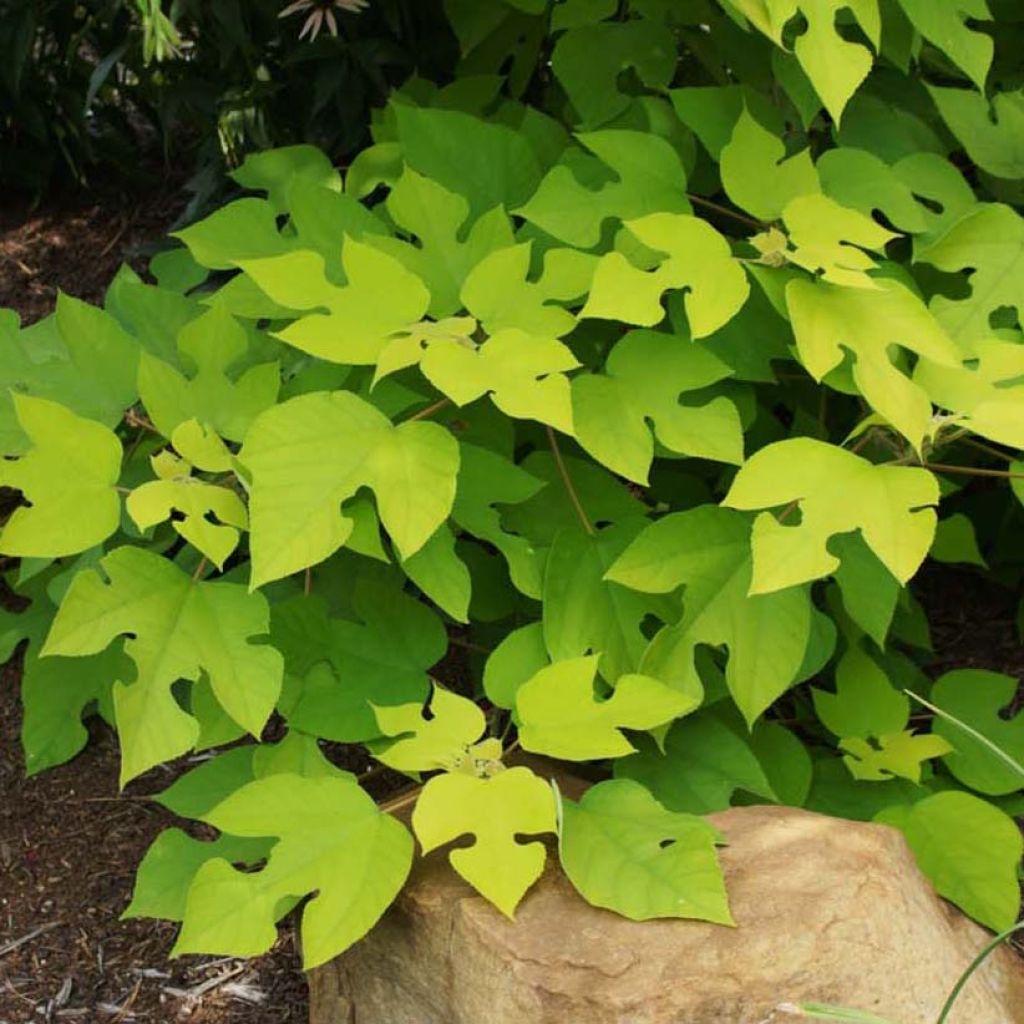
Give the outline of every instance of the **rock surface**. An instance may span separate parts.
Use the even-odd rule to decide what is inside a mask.
[[[422,860],[400,900],[363,942],[310,976],[312,1024],[766,1024],[784,1024],[794,1018],[776,1009],[780,1003],[814,999],[869,1011],[901,1024],[933,1024],[952,984],[987,940],[989,935],[936,896],[916,866],[900,834],[884,826],[844,821],[793,809],[766,807],[735,808],[712,817],[731,843],[722,853],[736,929],[683,921],[632,922],[584,903],[554,866],[523,900],[514,923],[506,919],[462,882],[440,855]],[[949,1024],[1024,1024],[1024,966],[1012,952],[1002,948],[967,984]]]

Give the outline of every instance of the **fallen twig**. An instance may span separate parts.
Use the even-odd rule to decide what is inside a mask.
[[[38,937],[62,925],[63,921],[57,920],[38,927],[16,939],[8,942],[0,947],[0,957],[10,953]]]

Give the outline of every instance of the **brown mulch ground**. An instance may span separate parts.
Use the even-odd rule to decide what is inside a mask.
[[[276,948],[266,956],[247,962],[208,957],[166,958],[176,934],[173,924],[153,921],[118,921],[131,893],[135,866],[159,830],[174,822],[173,816],[137,795],[162,789],[172,777],[148,776],[119,797],[117,742],[105,727],[95,726],[90,746],[72,762],[26,782],[19,740],[18,669],[13,665],[0,672],[0,1024],[61,1021],[109,1024],[189,1021],[198,1024],[283,1024],[307,1020],[307,992],[291,932],[286,928]],[[141,197],[103,188],[90,192],[87,199],[67,197],[26,213],[25,204],[0,206],[0,306],[14,308],[28,324],[52,312],[58,289],[97,303],[122,261],[141,270],[185,204],[179,181],[166,181]]]
[[[91,190],[86,197],[70,196],[49,202],[34,211],[26,212],[26,203],[10,200],[0,205],[0,307],[14,308],[28,325],[53,311],[58,289],[97,304],[122,261],[129,263],[138,271],[144,268],[150,255],[186,205],[180,177],[157,181],[144,195],[129,194],[109,186]]]

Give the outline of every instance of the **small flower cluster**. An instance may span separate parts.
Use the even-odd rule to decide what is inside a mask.
[[[325,24],[333,37],[339,35],[335,9],[356,15],[369,6],[368,0],[295,0],[278,13],[281,18],[297,13],[308,11],[308,15],[299,34],[299,40],[309,34],[310,41],[315,40]]]

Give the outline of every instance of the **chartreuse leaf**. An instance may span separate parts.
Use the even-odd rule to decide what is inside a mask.
[[[447,317],[460,310],[459,293],[468,273],[491,251],[513,245],[514,239],[508,217],[500,207],[496,207],[471,224],[462,238],[469,215],[469,204],[465,198],[407,167],[386,199],[386,207],[394,222],[419,241],[417,245],[384,234],[367,239],[375,246],[394,257],[424,282],[431,295],[429,313],[436,318]]]
[[[763,221],[776,221],[792,199],[818,192],[822,189],[808,148],[785,159],[785,145],[775,134],[763,128],[744,106],[735,125],[729,142],[721,152],[719,168],[725,192],[737,206]]]
[[[914,783],[921,782],[921,766],[924,761],[949,753],[952,748],[942,737],[931,734],[916,734],[909,730],[896,733],[878,736],[876,743],[857,737],[843,738],[838,746],[848,754],[843,759],[854,778],[867,781],[882,781],[895,776],[905,778]]]
[[[535,281],[530,279],[532,247],[530,242],[492,251],[474,267],[467,277],[461,292],[461,299],[466,308],[491,336],[510,328],[543,337],[562,337],[576,326],[576,317],[561,304],[583,297],[591,284],[597,257],[571,249],[560,248],[550,249],[543,255],[541,276]]]
[[[324,152],[315,146],[307,144],[296,144],[248,154],[239,167],[232,171],[230,176],[246,189],[265,191],[276,211],[281,212],[287,209],[286,198],[289,188],[297,181],[305,181],[336,191],[341,188],[340,175]]]
[[[876,280],[874,289],[845,288],[802,280],[792,280],[786,287],[786,302],[796,338],[799,360],[818,382],[843,362],[847,348],[856,358],[852,370],[853,380],[867,402],[918,449],[931,426],[932,408],[928,394],[904,375],[890,357],[890,348],[897,345],[945,366],[959,366],[962,359],[954,343],[917,296],[897,281]]]
[[[661,804],[673,811],[701,814],[728,808],[737,789],[774,802],[776,798],[764,771],[746,738],[733,730],[710,711],[705,710],[672,725],[665,737],[663,751],[649,738],[641,738],[637,753],[616,762],[614,768],[616,778],[631,779],[647,788]]]
[[[425,854],[466,834],[472,834],[476,839],[470,847],[451,850],[448,857],[455,870],[480,893],[506,915],[512,917],[519,902],[543,871],[546,855],[545,846],[539,841],[520,842],[517,838],[557,831],[554,795],[549,785],[526,767],[518,766],[487,777],[447,773],[436,776],[428,781],[415,806],[412,818],[413,829]]]
[[[635,748],[621,729],[646,730],[653,729],[693,710],[701,698],[679,692],[647,676],[632,673],[620,676],[610,697],[596,700],[594,683],[598,660],[597,655],[563,660],[541,669],[516,690],[515,708],[520,725],[519,740],[524,750],[573,761],[620,757],[632,753]]]
[[[874,221],[870,216],[840,204],[827,195],[816,193],[795,197],[786,206],[783,216],[792,249],[785,251],[786,259],[832,284],[855,288],[874,289],[879,285],[867,273],[877,267],[876,261],[863,250],[881,251],[887,243],[897,236]]]
[[[244,197],[221,207],[202,220],[174,233],[174,237],[185,243],[194,260],[203,267],[218,270],[231,270],[244,260],[278,255],[288,251],[292,245],[278,230],[275,211],[267,200],[253,197]]]
[[[460,457],[457,442],[446,429],[432,422],[408,422],[395,426],[372,405],[349,392],[305,394],[268,409],[253,423],[239,458],[252,475],[250,506],[253,588],[321,562],[349,540],[355,523],[339,507],[365,485],[374,491],[381,521],[404,558],[420,549],[451,512]]]
[[[495,333],[476,349],[453,340],[429,345],[420,363],[424,375],[435,387],[460,407],[489,394],[497,407],[508,416],[518,419],[532,419],[552,426],[566,434],[573,433],[569,380],[563,374],[579,366],[578,360],[566,345],[554,338],[530,334],[517,328],[508,328]]]
[[[144,530],[170,519],[175,530],[220,569],[239,543],[240,531],[248,527],[248,517],[245,505],[233,490],[191,477],[191,464],[165,451],[151,458],[154,473],[159,479],[147,482],[134,489],[126,500],[127,511],[139,528]],[[174,511],[182,514],[183,518],[172,518]]]
[[[983,92],[995,49],[990,35],[970,29],[965,22],[968,18],[987,22],[991,16],[986,0],[956,0],[950,3],[939,4],[925,0],[899,0],[899,4],[913,25],[922,36],[943,51],[974,83]]]
[[[142,352],[139,368],[139,394],[150,418],[159,431],[168,439],[180,424],[195,419],[210,426],[222,436],[237,442],[242,441],[253,419],[276,401],[280,384],[280,366],[275,362],[251,366],[234,379],[228,373],[230,367],[244,357],[249,348],[245,330],[221,305],[215,304],[210,310],[186,325],[178,336],[177,347],[183,359],[195,365],[196,374],[189,379],[177,369],[154,355]]]
[[[573,885],[590,904],[612,910],[635,921],[656,918],[692,918],[733,925],[715,847],[725,841],[715,827],[700,817],[668,811],[642,786],[624,778],[597,783],[586,792],[578,803],[562,798],[559,848],[561,863]]]
[[[317,893],[303,908],[301,935],[304,967],[309,970],[337,955],[368,932],[396,896],[408,876],[413,856],[413,838],[398,820],[381,812],[372,799],[354,782],[338,777],[305,778],[281,773],[249,783],[205,815],[203,820],[232,836],[277,838],[264,868],[257,872],[241,873],[223,858],[209,860],[199,869],[189,889],[183,923],[173,955],[195,952],[242,956],[258,955],[271,947],[278,936],[274,923],[287,899]]]
[[[671,600],[639,594],[606,578],[606,573],[636,534],[640,520],[627,523],[613,524],[593,536],[573,526],[561,531],[555,536],[546,561],[543,592],[543,627],[545,643],[553,661],[561,661],[594,652],[600,654],[600,673],[607,681],[614,683],[620,676],[637,670],[648,641],[641,628],[648,615],[664,621],[676,612]]]
[[[729,653],[725,676],[730,692],[749,724],[797,680],[811,636],[812,608],[807,587],[792,587],[775,593],[748,595],[752,570],[751,563],[750,522],[746,517],[724,508],[709,505],[666,516],[646,528],[609,569],[607,578],[626,587],[648,593],[669,593],[683,585],[683,616],[677,623],[665,627],[655,636],[639,665],[641,670],[686,693],[703,693],[695,659],[699,645],[727,646]]]
[[[681,404],[680,396],[709,386],[733,374],[729,367],[704,347],[683,337],[646,330],[635,330],[618,341],[606,361],[604,374],[580,374],[572,382],[573,421],[577,440],[586,451],[611,470],[644,485],[655,453],[655,439],[670,452],[735,464],[743,460],[743,436],[739,414],[733,402],[721,396],[702,403]]]
[[[932,300],[930,308],[952,337],[970,346],[992,334],[991,318],[996,311],[1004,307],[1015,309],[1020,316],[1024,310],[1024,219],[1010,206],[994,204],[979,204],[950,226],[946,232],[931,245],[916,253],[917,258],[947,272],[967,272],[972,294],[966,298],[949,298],[939,294]]]
[[[123,647],[136,666],[136,679],[114,684],[114,705],[122,752],[121,780],[123,784],[158,763],[178,756],[194,746],[199,734],[198,722],[178,705],[170,689],[178,679],[198,680],[205,671],[217,700],[236,723],[256,736],[260,733],[279,695],[283,668],[281,656],[274,648],[250,642],[268,630],[269,614],[265,599],[234,583],[195,582],[172,562],[139,548],[120,547],[99,562],[106,580],[92,568],[78,573],[66,593],[41,654],[78,656],[99,654],[119,635],[131,634]]]
[[[936,682],[931,694],[931,701],[943,711],[975,730],[1019,763],[1024,763],[1024,732],[1019,714],[1005,719],[1001,712],[1012,704],[1018,688],[1018,681],[1011,676],[979,669],[963,669],[947,672]],[[969,733],[946,718],[936,717],[932,727],[934,732],[948,741],[954,750],[945,756],[945,764],[958,780],[978,792],[995,796],[1012,793],[1024,788],[1024,778]]]
[[[984,94],[973,89],[947,88],[925,84],[948,128],[966,150],[971,160],[984,170],[998,178],[1015,179],[1024,177],[1024,91],[995,93],[991,100]]]
[[[1024,384],[1020,381],[1024,372],[1024,347],[1015,342],[986,339],[973,344],[971,366],[950,366],[939,364],[929,359],[921,359],[915,368],[914,381],[927,391],[937,405],[958,414],[963,424],[975,433],[1014,448],[1024,448]]]
[[[725,0],[726,3],[747,17],[753,25],[779,45],[783,45],[782,33],[787,23],[800,12],[806,20],[807,28],[795,41],[794,49],[796,56],[833,119],[839,123],[846,104],[871,70],[873,60],[871,52],[865,46],[845,40],[836,29],[836,15],[844,8],[850,9],[864,33],[877,50],[880,41],[881,23],[877,0]]]
[[[692,335],[696,339],[709,335],[727,323],[742,307],[749,293],[749,284],[742,266],[732,255],[726,240],[705,220],[681,214],[656,213],[625,222],[625,227],[644,245],[667,256],[654,271],[640,270],[620,252],[612,252],[602,257],[596,269],[588,300],[579,316],[618,320],[641,326],[653,326],[661,322],[665,312],[660,302],[666,290],[687,289],[683,302]]]
[[[796,501],[801,514],[800,523],[788,525],[766,511],[755,520],[752,539],[754,569],[750,593],[768,593],[832,574],[840,561],[827,550],[828,539],[858,528],[868,545],[896,578],[904,584],[914,575],[931,546],[937,519],[934,509],[939,496],[937,479],[926,470],[915,467],[876,465],[844,449],[802,436],[778,442],[761,449],[740,468],[723,503],[728,507],[746,510],[780,507]]]
[[[300,250],[273,257],[241,262],[242,270],[275,302],[294,310],[309,311],[324,309],[328,312],[307,312],[274,336],[311,355],[336,363],[363,365],[375,364],[389,337],[421,319],[430,305],[430,293],[420,278],[406,269],[401,262],[367,242],[346,237],[342,250],[342,263],[348,283],[340,287],[326,278],[323,257],[311,250]]]
[[[473,701],[435,685],[429,705],[430,718],[425,717],[423,704],[413,704],[374,708],[381,734],[392,739],[382,741],[373,748],[375,758],[395,770],[409,772],[430,771],[439,769],[454,770],[475,759],[495,759],[501,756],[501,743],[496,741],[487,744],[485,749],[474,749],[486,728],[486,721],[482,711]]]
[[[909,719],[909,698],[893,686],[884,672],[860,644],[851,644],[836,665],[836,693],[816,688],[811,690],[816,713],[823,724],[839,738],[880,736],[898,733],[906,726]]]
[[[879,813],[875,819],[902,830],[921,868],[940,894],[957,905],[969,915],[995,931],[1002,931],[1010,927],[1017,918],[1019,903],[1018,867],[1024,850],[1024,840],[1012,819],[982,799],[963,792],[949,791],[927,797],[911,806],[894,806]]]
[[[596,158],[616,175],[613,181],[605,181],[595,190],[582,181],[573,170],[578,160],[567,160],[551,168],[527,204],[515,212],[558,240],[581,249],[592,249],[600,242],[603,225],[608,219],[629,220],[660,211],[689,214],[691,207],[686,195],[686,176],[679,155],[667,141],[654,134],[616,129],[579,134],[578,139]],[[581,166],[593,171],[595,166],[584,162]]]
[[[14,508],[0,534],[0,553],[13,556],[50,558],[74,554],[99,544],[116,531],[120,518],[120,500],[115,487],[121,471],[122,447],[117,437],[103,424],[78,416],[55,402],[14,393],[12,397],[18,422],[33,446],[18,459],[0,462],[0,485],[20,490],[29,505]]]

